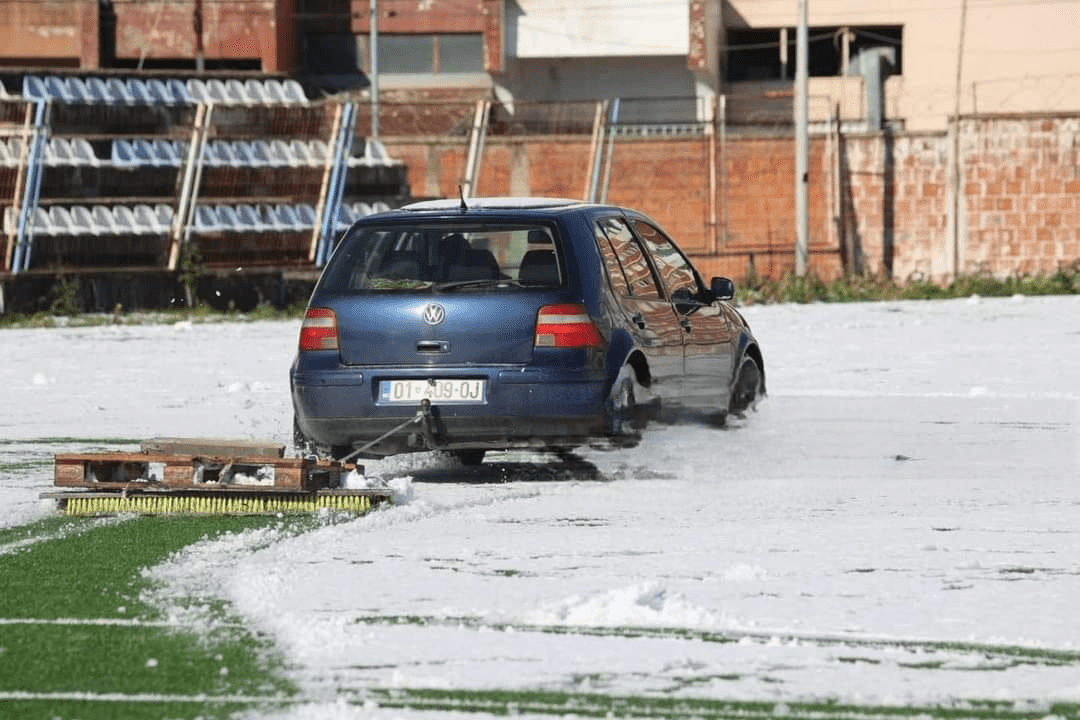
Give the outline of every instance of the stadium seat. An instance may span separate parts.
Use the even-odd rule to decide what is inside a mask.
[[[100,162],[96,155],[92,146],[85,138],[74,138],[70,140],[73,162],[80,165],[98,166]]]
[[[165,232],[171,231],[174,216],[174,211],[171,206],[163,203],[158,203],[153,208],[157,221],[157,226]]]
[[[235,104],[240,104],[244,105],[252,103],[250,99],[243,83],[235,79],[230,79],[225,82],[225,94],[228,102]]]
[[[244,87],[250,101],[254,103],[268,104],[270,101],[267,91],[263,83],[253,79],[250,79],[245,82]]]
[[[23,83],[22,96],[29,100],[42,100],[49,99],[49,94],[43,79],[39,77],[31,75],[27,75],[23,77]]]
[[[33,234],[52,235],[55,233],[55,227],[51,221],[49,214],[45,209],[39,206],[35,208],[31,218],[31,230]]]
[[[82,79],[75,77],[70,77],[63,81],[68,94],[72,99],[72,102],[79,103],[88,103],[93,102],[92,97]]]
[[[316,215],[314,207],[306,203],[302,203],[295,206],[298,220],[302,229],[306,229],[313,228],[317,221]]]
[[[66,84],[63,79],[56,76],[48,76],[45,78],[46,98],[56,100],[61,100],[66,103],[73,103],[73,98],[67,89]]]
[[[229,232],[237,232],[245,229],[234,208],[228,205],[218,204],[215,208],[216,215],[223,230]]]
[[[110,77],[105,82],[111,102],[122,104],[132,104],[134,100],[131,93],[128,89],[127,85],[121,78]]]
[[[252,164],[259,167],[268,166],[275,164],[272,159],[270,149],[270,145],[264,140],[254,140],[249,143],[249,148]]]
[[[139,224],[132,209],[126,206],[120,205],[112,208],[111,211],[113,223],[117,233],[122,235],[139,234],[146,232]]]
[[[326,142],[318,139],[309,140],[307,145],[313,164],[320,165],[325,163],[330,154],[329,148]]]
[[[92,102],[96,103],[107,104],[113,102],[113,99],[106,83],[102,78],[94,76],[85,79],[84,84]]]
[[[284,89],[279,81],[275,79],[268,79],[263,83],[268,103],[279,104],[286,102]]]
[[[91,217],[93,225],[94,234],[116,234],[117,230],[113,217],[111,208],[101,205],[94,205],[91,209]]]
[[[48,216],[52,230],[52,234],[62,235],[72,234],[72,223],[69,211],[63,206],[53,206],[48,209]]]
[[[298,165],[311,165],[315,164],[312,159],[309,147],[304,141],[297,139],[289,143],[290,150]]]
[[[220,232],[222,229],[222,225],[214,208],[208,205],[197,205],[196,208],[194,230],[200,232]]]
[[[291,150],[290,145],[285,141],[280,139],[276,139],[269,142],[270,164],[277,167],[294,166],[298,164],[296,159]]]
[[[162,79],[152,78],[145,81],[145,85],[148,96],[153,104],[166,105],[171,105],[176,104],[171,92]]]
[[[187,80],[186,86],[193,103],[197,104],[207,102],[210,100],[209,92],[205,84],[201,79],[194,78]]]
[[[307,98],[300,84],[294,80],[288,79],[281,82],[284,98],[286,103],[307,103]]]
[[[82,235],[97,234],[95,231],[95,224],[90,210],[84,206],[72,206],[70,210],[72,234]]]
[[[114,139],[111,145],[111,162],[114,166],[121,167],[130,167],[139,164],[131,141],[121,138],[119,139]]]
[[[71,153],[70,146],[67,140],[63,138],[52,138],[45,146],[45,151],[43,161],[46,166],[71,165]]]
[[[262,232],[268,229],[266,225],[262,220],[259,214],[251,204],[238,204],[235,209],[238,228],[244,231],[249,231]]]
[[[127,88],[132,98],[132,102],[136,104],[155,104],[148,90],[146,85],[142,80],[135,78],[129,78],[126,83]]]
[[[186,83],[178,78],[170,78],[165,81],[168,89],[176,104],[194,104],[194,101]]]
[[[220,79],[211,79],[205,83],[207,95],[207,101],[218,103],[228,103],[228,95],[226,91],[225,85]]]

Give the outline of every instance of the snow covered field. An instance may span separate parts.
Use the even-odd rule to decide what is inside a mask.
[[[1080,702],[1080,297],[745,307],[764,350],[770,395],[757,412],[724,428],[655,427],[638,448],[620,453],[582,450],[580,463],[562,464],[543,455],[494,455],[479,469],[453,468],[423,456],[368,463],[368,474],[395,480],[405,495],[399,506],[289,539],[251,533],[200,544],[152,573],[168,583],[155,602],[190,593],[226,598],[251,625],[269,633],[290,662],[287,672],[303,687],[305,700],[282,715],[296,718],[424,715],[423,711],[378,709],[387,690],[520,690],[795,703],[816,701],[920,707],[969,701]],[[0,463],[83,447],[87,440],[182,435],[288,439],[291,423],[287,379],[298,323],[258,323],[0,331]],[[36,495],[51,483],[51,466],[0,475],[0,525],[24,524],[48,511]],[[43,447],[41,438],[71,438]]]

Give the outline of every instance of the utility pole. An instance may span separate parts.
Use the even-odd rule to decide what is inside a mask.
[[[379,96],[378,73],[378,13],[377,0],[370,0],[369,76],[369,87],[371,106],[371,136],[375,139],[379,138],[380,131],[379,124]]]
[[[796,37],[795,103],[796,145],[795,201],[796,223],[796,243],[795,264],[796,274],[799,278],[805,275],[808,257],[808,237],[809,233],[808,212],[808,38],[808,17],[807,0],[799,0],[798,9],[798,23]]]
[[[960,157],[960,120],[962,85],[962,72],[966,26],[967,0],[961,1],[954,100],[954,114],[950,129],[951,137],[949,176],[949,190],[952,194],[950,207],[951,221],[949,227],[951,241],[947,253],[949,268],[953,279],[957,278],[961,270],[960,263],[960,216],[962,185],[962,165]]]
[[[202,0],[194,0],[193,21],[193,28],[195,36],[195,59],[196,71],[200,73],[204,72],[205,68],[205,52],[203,42],[203,4]]]

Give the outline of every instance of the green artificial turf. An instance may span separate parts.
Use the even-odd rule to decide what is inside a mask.
[[[223,717],[264,700],[274,703],[292,695],[296,690],[278,674],[282,664],[269,642],[252,634],[212,598],[190,600],[207,603],[215,615],[213,627],[180,627],[164,622],[159,609],[141,604],[140,595],[148,586],[141,570],[158,564],[189,544],[224,533],[277,525],[296,532],[316,522],[310,518],[242,517],[146,517],[94,520],[51,517],[26,527],[0,531],[0,700],[0,717]]]

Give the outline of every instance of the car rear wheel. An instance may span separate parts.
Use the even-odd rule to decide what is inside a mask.
[[[737,378],[730,397],[728,412],[739,417],[748,409],[752,409],[756,404],[761,392],[762,378],[760,369],[756,361],[751,356],[744,356],[740,366]]]
[[[644,423],[642,410],[637,401],[644,391],[638,382],[633,368],[628,365],[622,369],[614,384],[607,403],[608,421],[608,435],[612,443],[618,447],[633,447],[639,444]]]
[[[449,451],[450,455],[458,460],[462,465],[471,466],[477,466],[481,464],[486,454],[486,449],[465,449]]]

